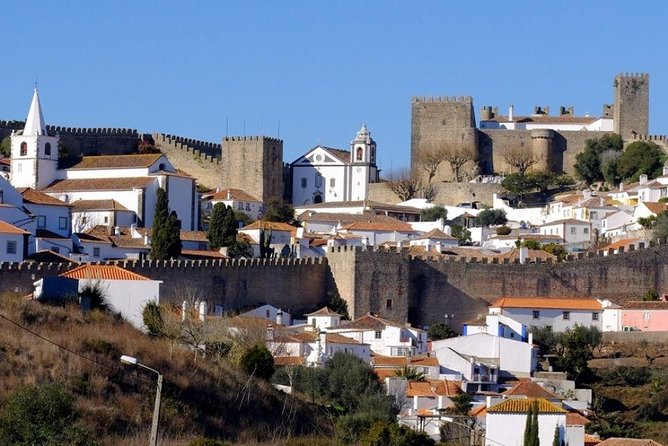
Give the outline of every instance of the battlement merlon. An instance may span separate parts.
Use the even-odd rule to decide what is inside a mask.
[[[264,141],[278,143],[283,143],[283,140],[279,138],[264,136],[224,136],[223,141],[235,142],[236,141]]]
[[[47,133],[51,135],[83,135],[106,136],[124,136],[139,137],[139,133],[137,129],[119,128],[82,128],[47,125]]]
[[[649,73],[619,73],[615,76],[615,80],[617,80],[621,78],[632,78],[648,80],[649,78]]]
[[[657,141],[664,142],[668,139],[666,135],[651,134],[633,134],[631,138],[635,141]]]
[[[472,96],[447,97],[445,96],[421,96],[423,97],[414,96],[411,100],[412,103],[427,103],[450,102],[458,102],[463,103],[469,105],[473,103],[473,99]]]

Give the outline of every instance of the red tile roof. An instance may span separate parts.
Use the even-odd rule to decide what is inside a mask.
[[[530,398],[524,399],[511,398],[499,403],[487,409],[487,413],[528,413],[534,402],[538,402],[538,413],[551,413],[564,414],[568,412],[566,410],[544,399],[534,399]]]
[[[594,446],[600,443],[601,441],[600,437],[593,435],[589,434],[585,434],[584,437],[584,445],[587,446]]]
[[[348,329],[376,330],[383,330],[388,326],[399,327],[403,327],[403,325],[396,322],[373,315],[367,314],[341,327]]]
[[[218,251],[191,250],[182,249],[180,256],[184,258],[193,260],[204,259],[224,259],[229,258]]]
[[[69,169],[101,169],[124,168],[148,168],[164,156],[159,152],[154,154],[141,154],[119,155],[108,155],[84,156],[79,163]]]
[[[256,198],[249,194],[245,191],[241,189],[228,188],[212,194],[208,194],[203,197],[212,201],[225,201],[230,200],[237,201],[250,202],[254,202],[261,203],[262,201]]]
[[[409,232],[413,232],[413,229],[410,224],[394,219],[396,221],[386,221],[382,222],[378,221],[358,221],[343,226],[343,229],[354,231],[388,231]]]
[[[287,232],[296,233],[296,227],[290,225],[286,223],[278,222],[273,222],[258,220],[240,229],[241,230],[259,230],[257,229],[265,230],[280,231]]]
[[[79,179],[73,179],[57,180],[45,189],[45,192],[62,192],[77,191],[100,190],[130,190],[134,188],[144,188],[156,180],[150,177],[131,177],[129,178],[101,178]]]
[[[634,245],[639,242],[643,241],[642,239],[638,238],[628,238],[626,239],[622,239],[601,248],[600,249],[604,250],[613,249],[617,249],[621,247],[625,247],[626,248],[627,246]]]
[[[662,446],[661,444],[653,440],[649,439],[642,439],[620,438],[609,438],[597,444],[600,446]]]
[[[632,301],[627,303],[623,306],[623,310],[668,310],[668,301]]]
[[[584,426],[591,421],[578,412],[568,412],[566,416],[566,426]]]
[[[180,231],[180,236],[181,240],[190,241],[208,241],[207,232],[203,231],[184,231]]]
[[[23,197],[24,202],[41,205],[70,206],[66,203],[56,198],[50,196],[42,192],[35,190],[31,188],[18,188],[17,191],[21,193]]]
[[[490,305],[490,307],[497,308],[520,308],[543,309],[589,310],[602,310],[602,306],[597,300],[589,298],[545,297],[502,297]]]
[[[325,306],[314,312],[307,314],[304,315],[306,316],[341,316],[341,315],[333,311],[327,307]]]
[[[523,396],[529,398],[541,398],[551,400],[559,399],[561,398],[545,389],[537,383],[530,381],[521,381],[516,385],[503,393],[504,396],[509,397]]]
[[[30,234],[30,232],[22,229],[3,221],[0,221],[0,233],[9,234]]]
[[[667,210],[668,210],[668,203],[650,202],[643,202],[642,204],[649,210],[653,213],[657,215],[661,214],[662,213]]]
[[[73,208],[73,212],[86,210],[91,211],[130,211],[128,209],[114,199],[105,199],[101,200],[78,200],[70,203]]]
[[[103,265],[85,264],[59,275],[62,277],[77,279],[91,279],[114,280],[151,280],[148,278],[115,265]]]
[[[410,381],[407,383],[406,394],[407,397],[411,397],[415,396],[422,397],[453,396],[461,394],[462,392],[461,388],[454,381],[440,380],[436,380],[432,381]]]
[[[286,356],[282,357],[275,357],[274,362],[275,366],[279,367],[284,366],[304,366],[305,362],[304,358],[299,356]]]

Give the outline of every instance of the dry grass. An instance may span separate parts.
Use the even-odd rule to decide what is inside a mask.
[[[5,321],[0,318],[0,408],[5,398],[27,384],[44,383],[58,381],[66,383],[75,395],[75,402],[84,422],[107,444],[144,444],[151,421],[155,385],[154,376],[120,364],[120,354],[132,355],[164,374],[161,420],[161,435],[166,439],[161,444],[166,446],[187,444],[187,440],[197,435],[227,439],[238,444],[251,444],[261,440],[281,445],[286,437],[313,434],[326,436],[331,428],[318,419],[315,409],[303,402],[274,390],[266,383],[248,379],[240,372],[223,361],[198,360],[194,363],[192,351],[177,349],[170,360],[170,347],[166,341],[150,338],[130,326],[107,315],[95,312],[86,317],[73,307],[52,307],[4,294],[0,299],[0,313],[53,341],[87,357],[90,361],[64,351]]]

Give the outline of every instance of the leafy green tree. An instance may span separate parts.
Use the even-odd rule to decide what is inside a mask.
[[[561,343],[557,360],[557,366],[568,374],[569,378],[578,381],[585,373],[589,371],[588,362],[592,357],[593,349],[601,342],[601,332],[595,327],[587,327],[577,324],[573,328],[569,328],[563,334],[561,338]]]
[[[435,221],[439,219],[447,220],[447,209],[442,206],[438,205],[427,209],[422,210],[420,219],[423,221]]]
[[[9,158],[11,157],[11,139],[8,135],[7,137],[3,138],[1,142],[0,143],[0,155],[2,155],[2,157]]]
[[[652,215],[648,217],[639,217],[637,221],[637,223],[641,225],[644,229],[652,229],[657,225],[658,219],[657,221],[657,217],[658,216]]]
[[[249,242],[245,240],[237,240],[237,242],[228,248],[228,256],[232,258],[252,258],[254,253],[253,249]]]
[[[235,244],[238,232],[237,227],[237,221],[235,216],[234,211],[231,206],[226,208],[225,213],[223,217],[222,226],[223,230],[222,232],[223,242],[223,246],[229,247]]]
[[[519,199],[521,201],[535,189],[535,185],[529,179],[526,174],[515,173],[506,176],[501,184],[504,189],[510,193],[517,196]]]
[[[236,221],[240,223],[242,227],[246,226],[250,224],[254,221],[249,215],[244,212],[240,210],[234,210],[234,214]]]
[[[240,361],[241,367],[246,374],[258,377],[259,379],[269,380],[274,373],[274,359],[270,351],[265,346],[257,345],[247,350],[242,356]]]
[[[557,175],[551,172],[538,171],[540,172],[530,172],[526,174],[527,179],[530,184],[541,193],[545,193],[556,183],[557,179]]]
[[[553,440],[553,445],[551,446],[562,446],[561,443],[561,438],[559,424],[555,425],[555,430]]]
[[[373,424],[369,430],[361,438],[359,442],[360,446],[434,446],[436,442],[423,432],[418,432],[406,426],[401,426],[394,422],[384,422],[380,421]]]
[[[346,301],[342,298],[338,292],[333,291],[329,290],[331,291],[327,291],[327,297],[325,305],[333,311],[341,315],[343,320],[349,320],[348,306]]]
[[[181,225],[175,212],[169,213],[169,204],[166,192],[161,187],[157,192],[157,197],[153,220],[150,257],[154,260],[165,260],[179,256],[181,251],[180,228]]]
[[[662,174],[663,166],[666,157],[661,148],[651,141],[636,141],[628,146],[620,157],[617,162],[617,169],[620,177],[625,181],[638,181],[640,174],[646,174],[650,178],[656,178]]]
[[[459,335],[448,325],[442,322],[440,322],[430,326],[428,329],[428,338],[433,341],[451,338]]]
[[[262,219],[267,221],[289,223],[294,220],[294,208],[288,203],[280,199],[272,198],[266,205],[262,218]]]
[[[506,212],[502,209],[483,209],[479,214],[477,218],[479,224],[486,227],[491,226],[504,225],[508,221],[506,216]]]
[[[551,254],[555,255],[559,260],[563,260],[567,257],[568,253],[564,246],[559,244],[554,243],[550,243],[542,246],[542,250]]]
[[[531,405],[531,406],[527,415],[527,420],[525,425],[525,429],[523,442],[524,446],[540,446],[539,436],[538,413],[538,404],[535,400]]]
[[[462,226],[458,225],[451,225],[451,236],[457,239],[460,246],[466,246],[471,245],[471,234],[469,230]]]
[[[658,241],[660,240],[665,242],[668,237],[668,212],[664,212],[657,216],[655,221],[653,225],[654,230],[652,236],[653,241]]]
[[[642,299],[644,301],[658,301],[660,297],[659,293],[654,289],[649,289],[643,294]]]
[[[518,248],[525,247],[529,249],[530,250],[537,250],[541,249],[541,245],[540,244],[537,240],[533,239],[529,239],[523,240],[523,241],[518,238],[519,239],[515,241],[515,246]]]
[[[228,208],[224,203],[220,202],[214,205],[210,218],[207,236],[211,248],[216,250],[223,246],[225,241],[226,233],[227,232],[225,227],[226,221],[225,217],[228,213]]]
[[[454,404],[454,413],[460,415],[469,415],[472,407],[473,396],[465,392],[451,398]]]
[[[583,179],[588,184],[605,179],[604,171],[606,162],[606,159],[610,160],[610,156],[605,154],[620,152],[623,148],[623,142],[620,136],[616,134],[609,134],[601,137],[586,140],[584,150],[576,156],[575,170],[579,177]],[[612,171],[609,171],[608,176],[612,175]]]
[[[504,225],[496,228],[496,231],[497,235],[507,235],[511,234],[512,230],[510,227]]]
[[[326,396],[332,400],[336,405],[345,411],[351,412],[357,410],[361,403],[361,396],[383,393],[382,389],[376,375],[370,366],[357,357],[351,354],[339,353],[335,353],[332,358],[328,361],[324,368],[327,374],[327,382],[325,390]]]
[[[24,445],[97,445],[91,433],[78,423],[78,414],[74,407],[72,394],[61,383],[51,383],[38,385],[29,385],[7,399],[0,413],[0,438],[2,444],[19,446]]]

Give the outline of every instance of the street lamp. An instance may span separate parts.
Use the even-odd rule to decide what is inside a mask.
[[[448,325],[448,321],[454,319],[455,315],[453,314],[447,314],[447,313],[444,315],[445,319],[446,326]]]
[[[163,377],[158,371],[139,362],[137,358],[123,354],[120,359],[121,363],[141,367],[157,374],[157,388],[154,407],[153,416],[150,435],[149,446],[157,446],[157,433],[159,418],[161,393]]]

